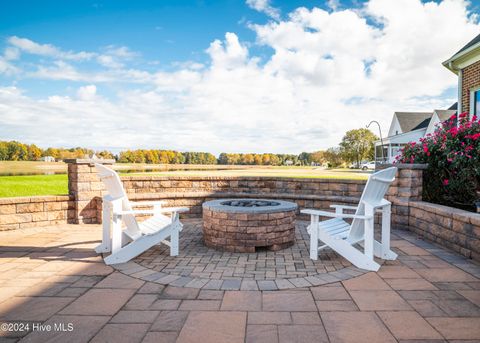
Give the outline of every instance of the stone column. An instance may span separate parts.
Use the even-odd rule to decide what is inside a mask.
[[[66,159],[65,161],[68,165],[68,184],[69,194],[74,203],[74,214],[70,221],[76,224],[82,224],[101,223],[101,201],[104,189],[104,185],[99,178],[94,167],[94,163],[98,163],[106,165],[113,165],[116,160],[84,159]]]
[[[395,164],[394,166],[398,168],[395,181],[392,184],[387,192],[386,199],[392,202],[392,228],[409,230],[409,203],[412,201],[422,201],[423,177],[423,171],[427,168],[427,164]],[[393,165],[384,165],[381,169],[392,166]]]

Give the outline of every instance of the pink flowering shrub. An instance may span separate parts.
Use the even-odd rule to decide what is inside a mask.
[[[417,142],[410,143],[404,147],[397,159],[397,163],[428,163],[428,168],[424,176],[424,189],[423,198],[428,201],[471,210],[474,210],[475,202],[480,201],[480,121],[474,116],[470,121],[468,114],[462,112],[459,116],[459,125],[457,126],[455,115],[445,122],[438,126],[434,133],[428,135]]]

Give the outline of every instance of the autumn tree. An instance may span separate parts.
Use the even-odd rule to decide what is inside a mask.
[[[362,160],[370,160],[374,158],[374,141],[378,139],[371,131],[365,128],[364,128],[347,131],[340,144],[340,148],[343,156],[346,161],[351,162],[355,162],[359,165]]]

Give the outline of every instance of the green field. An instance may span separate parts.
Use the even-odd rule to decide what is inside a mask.
[[[195,165],[154,165],[132,164],[116,164],[115,167],[122,175],[129,176],[147,175],[164,176],[250,176],[273,177],[308,178],[349,179],[363,180],[367,178],[370,172],[363,172],[358,170],[342,169],[324,169],[316,167],[254,166],[221,166],[211,165],[207,166]],[[41,195],[60,195],[68,193],[68,182],[66,174],[48,175],[14,175],[18,174],[30,174],[42,172],[66,172],[66,163],[24,162],[5,162],[1,161],[0,166],[0,197],[11,197]],[[1,176],[3,174],[15,174],[10,176]],[[127,170],[136,172],[126,173]]]
[[[66,174],[60,175],[41,175],[19,176],[0,176],[0,197],[17,197],[24,196],[47,195],[61,195],[68,194],[68,183]]]

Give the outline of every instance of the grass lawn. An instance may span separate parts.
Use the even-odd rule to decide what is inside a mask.
[[[68,194],[68,182],[66,173],[59,175],[42,175],[20,176],[0,176],[0,197],[14,197],[27,196],[50,195],[63,195]]]

